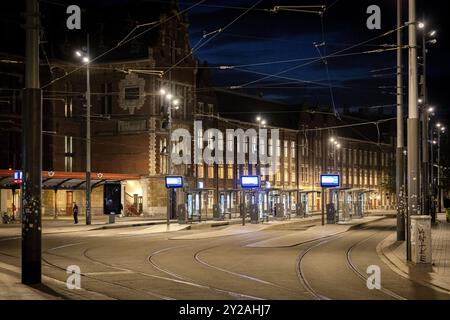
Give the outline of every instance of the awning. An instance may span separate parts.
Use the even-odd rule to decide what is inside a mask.
[[[85,172],[74,172],[42,171],[42,189],[61,190],[82,190],[86,188]],[[140,180],[140,175],[108,173],[93,173],[91,175],[91,187],[94,188],[101,186],[108,182],[119,182],[129,180]],[[4,170],[0,169],[0,189],[19,189],[21,185],[14,182],[13,174],[18,170]]]

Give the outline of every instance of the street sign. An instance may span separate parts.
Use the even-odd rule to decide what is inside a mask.
[[[166,176],[165,179],[166,188],[168,189],[172,189],[183,188],[183,177],[181,176]]]
[[[19,184],[21,184],[23,182],[23,178],[22,173],[21,171],[15,171],[13,175],[14,181],[14,183]]]
[[[241,187],[246,189],[251,188],[259,188],[260,186],[260,177],[258,176],[241,176]]]
[[[324,188],[333,188],[340,187],[340,176],[338,175],[326,174],[328,175],[321,175],[320,178],[321,187]]]

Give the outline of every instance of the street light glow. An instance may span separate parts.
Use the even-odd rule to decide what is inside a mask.
[[[261,123],[264,127],[266,124],[266,120],[262,120]]]
[[[173,102],[174,106],[178,107],[176,106],[178,106],[180,102],[179,99],[175,99]]]
[[[260,122],[261,121],[261,117],[259,115],[256,119],[257,122]]]
[[[331,137],[333,138],[330,138],[330,142],[333,143],[335,142],[335,138]]]
[[[82,55],[80,51],[77,51],[75,52],[76,56],[81,57]]]
[[[442,126],[441,123],[437,123],[436,126],[438,128],[440,128]]]
[[[171,99],[172,101],[173,95],[169,93],[169,94],[166,95],[166,99],[170,101]]]
[[[85,63],[89,63],[89,58],[85,56],[85,57],[82,58],[82,61]]]
[[[166,94],[166,90],[162,88],[161,88],[159,92],[161,95],[165,95]]]
[[[419,30],[420,29],[424,29],[425,27],[425,23],[423,22],[419,22],[418,25]]]
[[[436,32],[438,31],[434,30],[430,32],[430,36],[433,37],[438,33]]]

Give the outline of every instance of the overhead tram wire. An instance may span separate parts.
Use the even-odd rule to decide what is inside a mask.
[[[119,41],[117,45],[113,47],[92,59],[90,60],[90,64],[94,62],[120,47],[150,31],[163,24],[178,16],[183,14],[197,6],[203,3],[208,0],[201,0],[189,7],[176,13],[161,21],[153,25],[149,28],[137,34],[137,35],[127,39],[126,41]],[[41,86],[41,90],[51,85],[56,82],[61,80],[74,73],[80,70],[85,68],[85,66],[80,66],[62,76],[52,80],[43,86]],[[124,38],[130,37],[128,33]]]
[[[409,22],[401,27],[390,30],[382,34],[369,39],[362,42],[343,49],[335,52],[327,56],[327,58],[332,57],[336,55],[347,51],[368,43],[396,32],[399,30],[409,26]],[[260,78],[240,85],[242,88],[249,85],[255,83],[286,73],[312,64],[320,61],[323,59],[319,58],[314,60],[313,60],[306,63],[302,64],[283,70],[272,75]]]
[[[164,70],[163,76],[165,75],[185,60],[189,57],[193,55],[194,53],[214,39],[222,32],[227,29],[236,22],[262,2],[264,0],[259,0],[254,3],[252,7],[249,8],[223,27],[218,29],[212,33],[207,34],[207,35],[214,34],[204,42],[201,44],[197,44],[197,46],[195,49],[191,49],[191,51],[181,59],[165,71]]]

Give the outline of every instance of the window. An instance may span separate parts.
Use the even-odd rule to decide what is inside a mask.
[[[106,83],[104,84],[103,85],[103,94],[101,106],[101,114],[104,115],[111,115],[112,113],[112,83]]]
[[[68,118],[72,117],[73,115],[73,101],[71,97],[66,97],[65,100],[65,117]]]
[[[214,112],[214,108],[213,104],[208,104],[208,114],[212,115]]]
[[[284,157],[287,158],[288,158],[288,142],[286,139],[284,142]]]
[[[227,167],[227,178],[230,180],[234,179],[233,178],[233,166],[232,164],[228,164]]]
[[[73,155],[74,157],[73,150],[73,137],[69,136],[65,136],[65,171],[68,172],[72,172],[73,170]]]
[[[204,112],[204,104],[203,102],[199,102],[197,103],[198,111],[197,109],[198,113],[203,114]]]
[[[168,152],[167,147],[167,139],[165,138],[161,138],[160,141],[160,173],[163,174],[167,173],[167,156]]]
[[[291,141],[291,158],[294,159],[296,158],[296,148],[295,141]]]
[[[208,178],[210,179],[214,179],[215,177],[214,170],[214,166],[212,165],[208,165]]]
[[[225,174],[224,165],[219,165],[218,170],[219,175],[219,179],[223,179],[225,178]]]
[[[204,178],[204,166],[205,165],[201,164],[197,166],[197,174],[198,178]]]
[[[280,157],[281,155],[281,142],[279,138],[276,142],[276,147],[277,157]]]
[[[125,88],[125,100],[135,100],[139,99],[140,94],[140,90],[139,87],[129,87]]]

